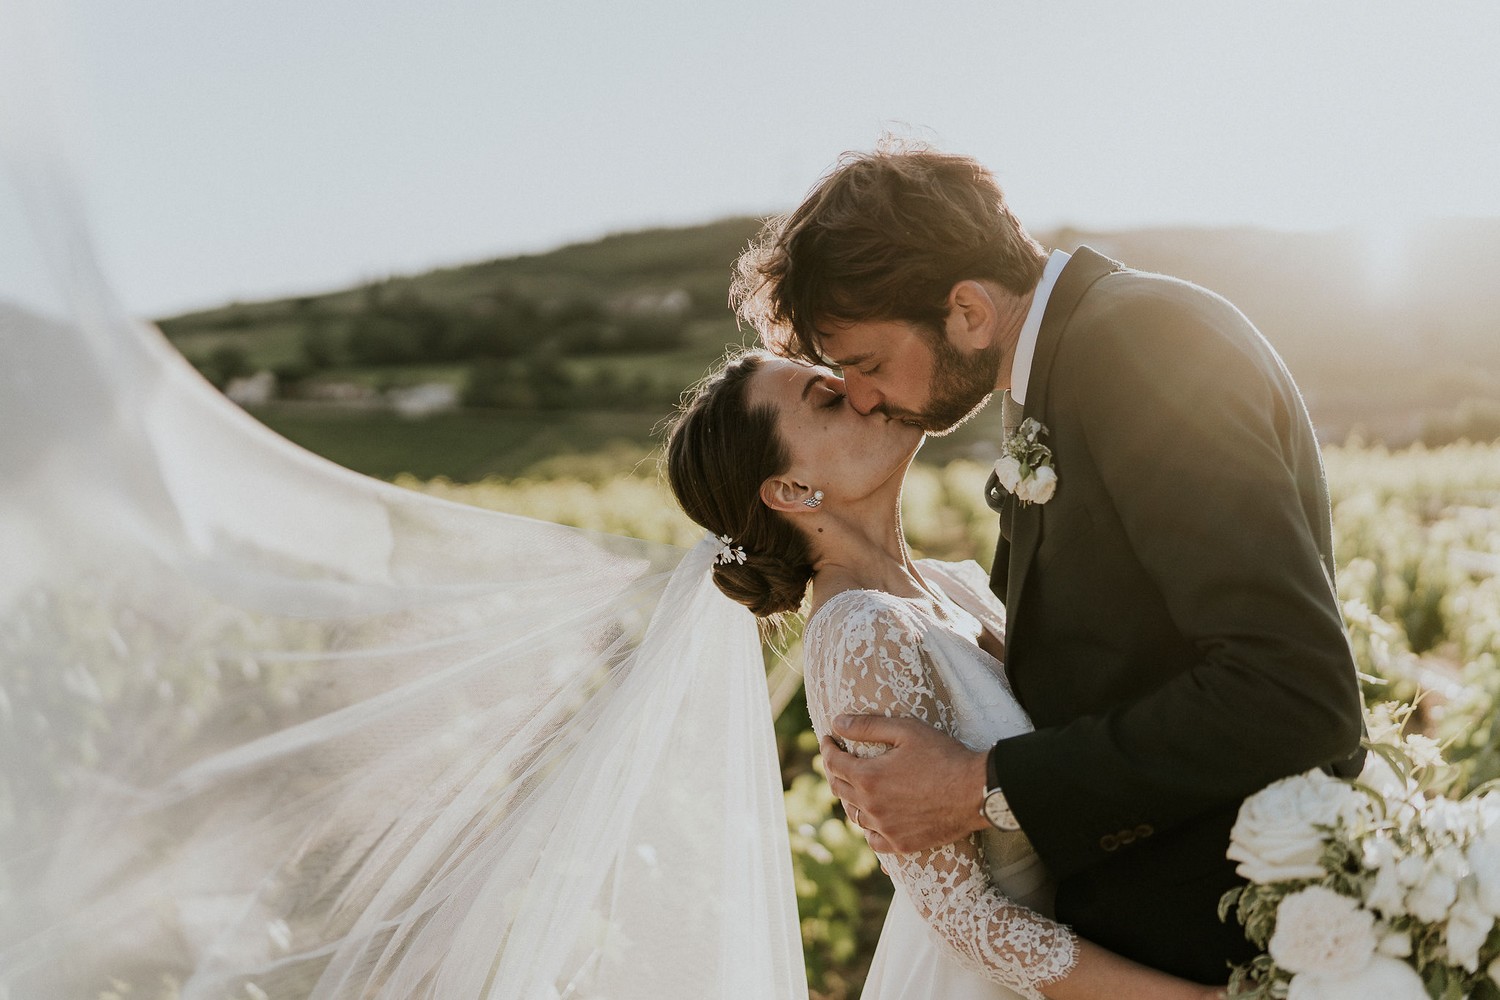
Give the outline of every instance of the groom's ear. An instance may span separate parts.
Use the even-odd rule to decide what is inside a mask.
[[[967,353],[990,347],[993,341],[998,313],[993,297],[988,289],[978,281],[970,279],[957,282],[950,291],[947,302],[948,312],[945,322],[945,334],[950,345]]]
[[[802,503],[812,492],[809,487],[781,477],[770,477],[763,482],[760,489],[760,498],[768,508],[785,513],[805,512],[807,508]]]

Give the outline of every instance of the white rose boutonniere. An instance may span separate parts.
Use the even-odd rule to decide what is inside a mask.
[[[1043,465],[1034,469],[1031,478],[1022,482],[1030,484],[1029,496],[1021,495],[1021,499],[1039,503],[1045,503],[1055,494],[1057,480],[1057,475],[1051,466]],[[1018,485],[1018,495],[1021,490]]]
[[[1046,427],[1034,418],[1026,418],[1005,441],[1002,448],[1002,457],[995,462],[994,471],[1000,486],[1017,497],[1023,505],[1031,503],[1044,504],[1054,496],[1058,483],[1058,476],[1052,465],[1053,456],[1049,447],[1041,443],[1041,437],[1047,433]]]
[[[1022,469],[1020,463],[1013,457],[1006,455],[995,462],[994,471],[1001,487],[1009,493],[1014,493],[1022,477]]]

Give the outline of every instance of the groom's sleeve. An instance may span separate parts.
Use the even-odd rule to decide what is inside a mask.
[[[1162,596],[1174,626],[1197,652],[1195,665],[1112,710],[1001,742],[991,753],[991,767],[1023,827],[1058,878],[1130,851],[1128,847],[1105,848],[1118,830],[1165,830],[1252,793],[1270,781],[1356,755],[1363,726],[1357,677],[1322,548],[1329,547],[1321,468],[1300,398],[1279,360],[1240,313],[1217,296],[1185,286],[1175,293],[1125,298],[1084,331],[1070,330],[1056,357],[1048,409],[1076,414],[1101,481],[1137,558]],[[1067,455],[1058,455],[1059,490],[1067,490]],[[1323,526],[1312,524],[1309,512],[1322,507]]]

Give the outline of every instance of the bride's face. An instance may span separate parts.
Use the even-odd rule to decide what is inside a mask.
[[[862,415],[849,404],[844,381],[827,368],[774,357],[752,376],[747,397],[751,406],[768,406],[776,413],[778,433],[792,456],[791,466],[782,477],[824,491],[826,499],[833,502],[857,500],[899,480],[925,437],[920,427],[876,413]]]

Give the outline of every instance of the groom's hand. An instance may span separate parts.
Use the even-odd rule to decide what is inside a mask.
[[[953,842],[987,826],[980,813],[986,780],[986,753],[971,750],[939,730],[915,719],[841,715],[833,721],[833,733],[844,741],[887,744],[891,749],[877,757],[861,758],[842,750],[833,738],[823,737],[820,748],[832,791],[843,801],[847,815],[864,830],[871,848],[880,853],[907,853],[934,848]]]

